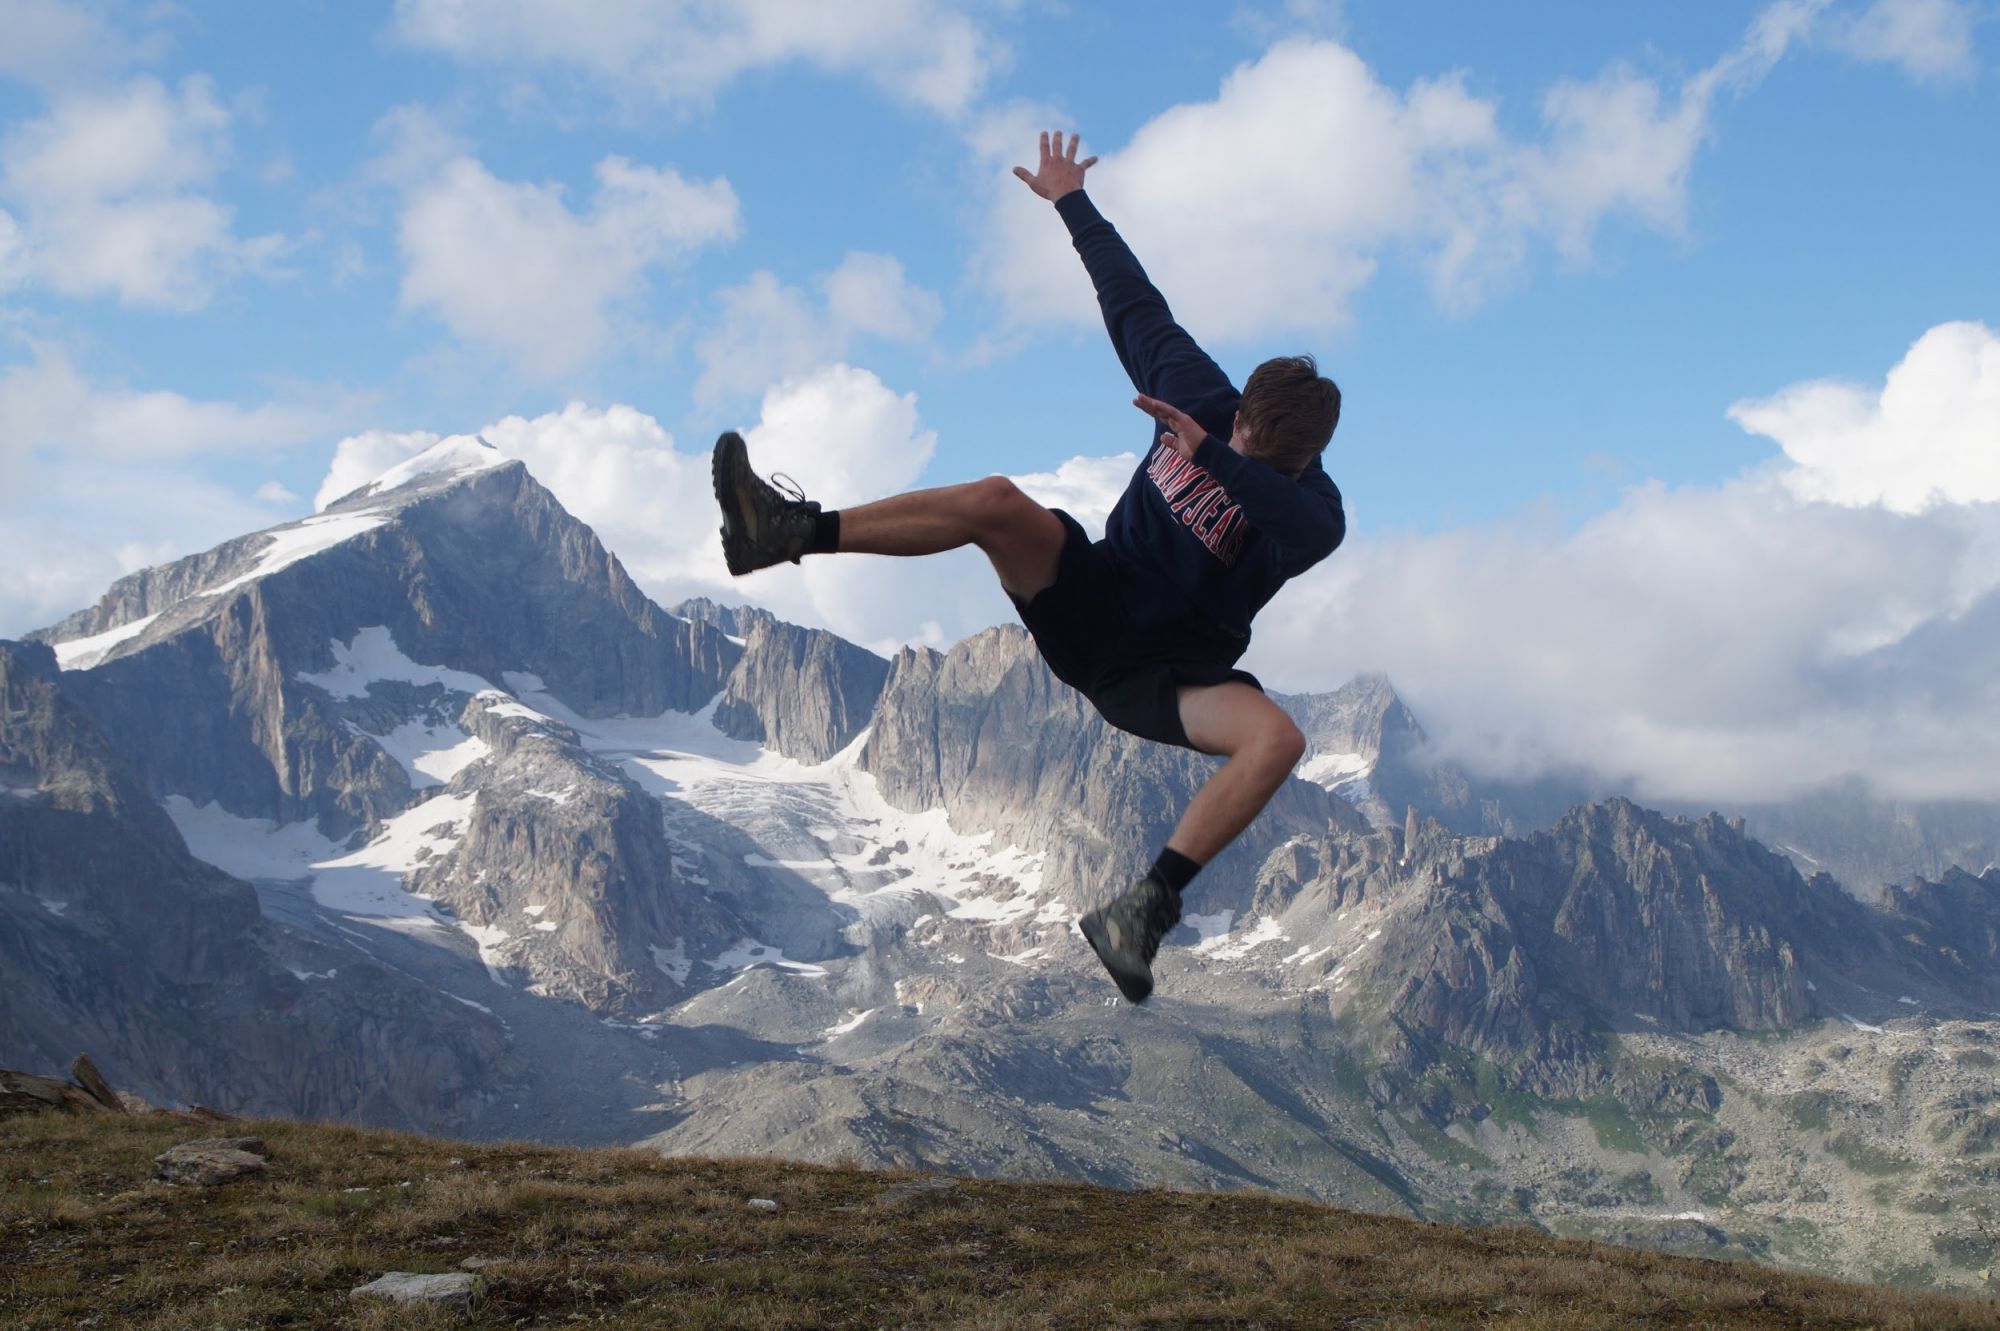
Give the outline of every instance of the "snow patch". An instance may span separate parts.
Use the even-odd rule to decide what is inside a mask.
[[[1858,1030],[1874,1033],[1885,1033],[1884,1028],[1880,1026],[1865,1023],[1842,1011],[1840,1016]]]
[[[115,646],[139,635],[159,617],[155,613],[94,635],[52,645],[60,670],[86,670],[100,663]]]
[[[332,980],[337,974],[337,969],[331,967],[328,971],[321,973],[311,972],[288,966],[285,968],[296,977],[301,980],[323,979]]]
[[[496,926],[482,926],[460,921],[458,927],[474,941],[480,958],[485,967],[492,982],[503,987],[509,987],[501,968],[507,962],[501,948],[513,937],[505,930]]]
[[[525,703],[521,703],[498,689],[490,689],[479,696],[486,698],[486,714],[491,715],[516,715],[525,721],[548,721],[548,717]],[[536,679],[536,685],[540,685],[540,679]]]
[[[367,512],[309,517],[296,524],[268,532],[269,542],[261,551],[258,564],[245,573],[196,594],[205,596],[216,596],[279,571],[310,556],[325,551],[385,524],[389,515],[379,512]]]
[[[312,878],[315,864],[333,859],[340,853],[338,845],[321,835],[316,820],[282,825],[266,819],[245,818],[227,812],[215,801],[198,807],[181,795],[170,795],[162,802],[192,855],[240,879],[294,881]]]
[[[1233,910],[1226,909],[1207,915],[1191,913],[1184,915],[1182,922],[1193,928],[1198,935],[1197,947],[1223,937],[1229,932],[1234,915]]]
[[[1256,927],[1239,938],[1232,939],[1226,935],[1216,938],[1207,938],[1196,944],[1194,950],[1219,960],[1241,959],[1258,947],[1274,941],[1289,941],[1274,918],[1264,917],[1257,922]]]
[[[769,965],[807,976],[823,976],[828,973],[825,968],[817,965],[787,959],[781,950],[750,939],[744,939],[706,963],[712,969],[725,970],[738,969],[745,970],[760,965]]]
[[[312,893],[320,905],[350,915],[444,923],[436,915],[432,898],[404,890],[402,877],[427,858],[419,853],[428,850],[433,857],[455,847],[477,802],[476,794],[436,796],[385,821],[378,835],[360,850],[314,864]]]
[[[345,647],[336,640],[330,642],[335,662],[331,669],[317,673],[301,672],[294,677],[340,698],[364,698],[374,682],[401,682],[416,685],[437,684],[454,691],[468,694],[497,693],[488,681],[479,676],[449,668],[418,663],[402,652],[386,625],[361,628]]]
[[[531,706],[576,732],[585,749],[619,763],[640,785],[672,806],[680,802],[749,831],[768,813],[789,823],[784,853],[744,852],[741,860],[747,867],[784,872],[815,884],[835,902],[853,907],[864,921],[902,918],[918,892],[949,900],[949,916],[988,923],[1067,919],[1068,911],[1045,898],[1041,856],[1013,846],[995,846],[993,831],[971,834],[954,830],[943,808],[910,813],[882,799],[874,776],[855,767],[867,730],[822,764],[807,764],[723,734],[714,727],[715,701],[697,713],[666,712],[654,717],[583,718],[543,691],[540,679],[522,672],[504,672],[503,679]],[[865,835],[843,836],[838,828],[866,828]]]
[[[405,769],[413,789],[424,789],[444,785],[461,770],[488,755],[491,750],[484,740],[468,734],[455,724],[434,725],[412,719],[384,735],[368,734]]]
[[[827,1028],[823,1033],[827,1038],[834,1038],[857,1029],[876,1009],[869,1009],[852,1015],[848,1020]],[[850,1014],[855,1010],[849,1009]]]
[[[466,1006],[476,1009],[490,1016],[494,1014],[492,1009],[485,1005],[461,996],[446,990],[439,990],[447,997]]]
[[[671,950],[650,944],[649,949],[655,966],[678,986],[686,986],[692,963],[685,953],[685,939],[676,941]]]
[[[1360,753],[1319,753],[1305,760],[1296,771],[1297,776],[1332,790],[1369,775],[1374,766],[1374,760]]]

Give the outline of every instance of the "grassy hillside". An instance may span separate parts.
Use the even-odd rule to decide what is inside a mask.
[[[637,1152],[449,1142],[387,1132],[271,1121],[199,1126],[168,1117],[40,1114],[0,1117],[0,1327],[199,1328],[477,1326],[1035,1328],[1039,1327],[1672,1328],[1724,1327],[2000,1328],[2000,1304],[1847,1284],[1772,1270],[1550,1238],[1522,1228],[1468,1229],[1400,1220],[1268,1197],[959,1180],[750,1160],[668,1160]],[[171,1144],[221,1133],[264,1137],[270,1161],[265,1175],[207,1190],[153,1182],[152,1158]],[[478,1257],[487,1286],[470,1316],[356,1305],[347,1291],[391,1270],[449,1273]],[[776,1211],[749,1208],[752,1197],[776,1201]]]

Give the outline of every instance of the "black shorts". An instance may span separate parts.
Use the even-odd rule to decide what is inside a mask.
[[[1066,531],[1055,582],[1028,601],[1009,595],[1052,673],[1086,696],[1109,724],[1147,739],[1193,749],[1179,716],[1177,687],[1240,681],[1262,690],[1256,676],[1233,667],[1238,654],[1226,641],[1193,642],[1185,631],[1141,630],[1128,619],[1111,551],[1103,541],[1093,543],[1078,521],[1064,510],[1052,510]]]

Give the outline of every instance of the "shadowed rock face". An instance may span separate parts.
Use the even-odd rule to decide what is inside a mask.
[[[1492,895],[1530,936],[1547,938],[1543,964],[1567,994],[1605,1012],[1643,1014],[1674,1030],[1771,1030],[1799,1024],[1812,1014],[1801,968],[1803,950],[1837,938],[1841,923],[1860,916],[1845,901],[1810,892],[1790,863],[1747,838],[1739,826],[1714,816],[1687,825],[1618,799],[1570,812],[1551,831],[1506,844],[1472,866],[1471,885]]]
[[[123,579],[95,606],[35,636],[51,640],[94,634],[155,616],[141,632],[114,645],[94,669],[71,672],[65,686],[156,793],[216,802],[237,815],[286,821],[315,816],[333,836],[383,818],[410,802],[408,777],[374,743],[351,732],[324,693],[298,681],[334,665],[336,648],[371,626],[386,628],[400,650],[418,663],[443,663],[498,684],[509,671],[538,675],[546,689],[584,717],[697,709],[713,697],[741,651],[714,627],[668,616],[639,591],[588,528],[574,519],[516,462],[465,474],[439,473],[385,494],[358,492],[313,519]],[[355,534],[275,571],[248,576],[288,542],[346,530]]]
[[[1916,964],[1937,981],[1988,1007],[2000,1007],[2000,868],[1990,868],[1978,877],[1958,869],[1948,872],[1937,882],[1917,880],[1906,887],[1890,887],[1883,893],[1882,904]]]
[[[746,616],[744,653],[728,677],[714,714],[716,729],[735,738],[757,742],[804,763],[822,762],[846,746],[868,725],[890,670],[887,661],[826,631],[804,628],[771,618]]]
[[[1803,881],[1789,861],[1748,838],[1733,819],[1677,820],[1616,800],[1572,810],[1550,831],[1520,839],[1464,838],[1413,815],[1404,831],[1297,849],[1296,896],[1328,915],[1365,903],[1389,910],[1378,944],[1348,966],[1359,1016],[1382,1035],[1391,1063],[1410,1073],[1428,1067],[1432,1042],[1474,1051],[1546,1094],[1577,1095],[1600,1083],[1611,1071],[1594,1030],[1778,1031],[1832,1014],[1807,981],[1815,973],[1829,994],[1864,973],[1879,986],[1906,985],[1925,963],[1898,939],[1900,926],[1842,893],[1830,879]],[[1961,921],[1966,911],[1938,894],[1938,912]],[[1956,996],[1974,1006],[1981,995],[1962,984]]]
[[[241,1111],[352,1118],[422,1127],[471,1124],[492,1088],[517,1072],[498,1026],[377,965],[345,963],[322,978],[304,980],[279,958],[300,953],[262,921],[252,888],[190,857],[173,826],[135,775],[57,689],[54,657],[40,644],[0,644],[0,995],[0,1065],[61,1066],[80,1049],[89,1051],[115,1085],[153,1100],[222,1104]]]

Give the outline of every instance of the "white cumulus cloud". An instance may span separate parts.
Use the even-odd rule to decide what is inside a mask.
[[[1755,85],[1811,24],[1823,0],[1782,0],[1763,11],[1740,43],[1713,65],[1672,86],[1618,64],[1591,81],[1559,83],[1542,99],[1540,136],[1516,139],[1502,127],[1498,104],[1472,93],[1458,74],[1419,80],[1401,92],[1385,85],[1353,50],[1327,39],[1288,38],[1228,75],[1212,100],[1176,105],[1142,125],[1123,148],[1104,150],[1090,177],[1092,195],[1127,237],[1188,325],[1218,339],[1337,327],[1384,258],[1403,251],[1419,256],[1442,303],[1461,306],[1512,276],[1533,241],[1545,241],[1571,262],[1589,258],[1598,229],[1613,218],[1672,232],[1683,224],[1691,165],[1711,130],[1716,98]],[[975,145],[995,157],[995,195],[976,269],[1013,320],[1025,323],[1091,319],[1095,310],[1062,227],[1004,168],[1031,160],[1034,140],[1019,110],[1009,110],[975,136]],[[1016,131],[1019,140],[996,150],[1001,124]]]
[[[619,1],[591,5],[588,21],[579,21],[576,6],[556,0],[397,0],[396,31],[405,42],[467,60],[565,74],[619,98],[679,105],[707,103],[724,86],[751,70],[795,62],[868,79],[892,95],[944,113],[958,112],[975,97],[1003,52],[959,7],[931,0],[705,0]]]
[[[1990,664],[2000,650],[2000,510],[1991,463],[1999,447],[1990,331],[1949,324],[1925,334],[1877,393],[1808,383],[1733,412],[1743,425],[1776,437],[1788,456],[1717,487],[1635,486],[1612,508],[1573,530],[1527,518],[1431,536],[1356,536],[1330,560],[1288,588],[1261,617],[1249,666],[1285,688],[1329,688],[1360,669],[1385,669],[1451,756],[1482,772],[1524,775],[1564,765],[1598,769],[1656,798],[1763,800],[1855,772],[1889,793],[1914,798],[2000,798],[2000,700]]]
[[[1739,403],[1730,408],[1730,417],[1746,429],[1776,441],[1792,465],[1780,477],[1798,498],[1852,505],[1879,505],[1910,514],[1941,504],[2000,502],[2000,337],[1983,324],[1957,321],[1929,329],[1889,373],[1881,390],[1824,380],[1794,385],[1769,398]]]
[[[914,394],[896,394],[869,371],[838,364],[776,386],[763,399],[759,422],[744,435],[761,470],[786,472],[806,487],[807,493],[831,508],[899,493],[924,472],[935,448],[935,433],[921,427]]]
[[[1101,538],[1108,517],[1139,463],[1138,455],[1129,452],[1105,457],[1073,457],[1062,462],[1054,471],[1012,476],[1018,487],[1045,507],[1061,509],[1073,515],[1093,538]]]
[[[464,341],[497,349],[536,376],[556,376],[586,361],[610,336],[610,307],[631,295],[649,273],[708,244],[735,236],[740,225],[737,200],[726,179],[695,183],[672,169],[649,167],[612,155],[596,164],[596,189],[586,212],[572,210],[558,186],[501,180],[470,156],[456,156],[409,192],[399,221],[398,239],[405,266],[400,295],[404,306],[431,312]]]
[[[129,305],[187,311],[205,305],[220,282],[233,274],[267,268],[285,245],[280,236],[237,237],[232,209],[208,192],[228,155],[230,117],[207,80],[193,76],[172,89],[151,78],[136,78],[120,88],[61,96],[46,114],[15,126],[0,144],[0,197],[15,215],[17,259],[27,278],[66,296],[111,295]]]

